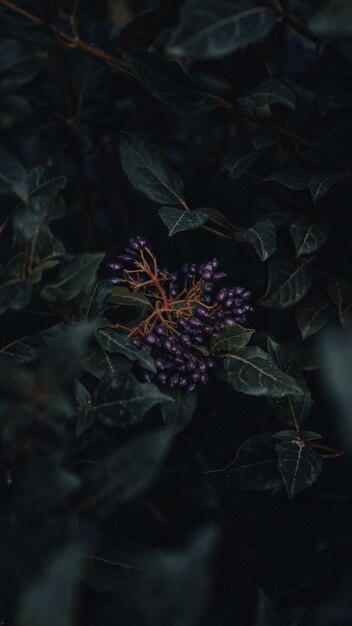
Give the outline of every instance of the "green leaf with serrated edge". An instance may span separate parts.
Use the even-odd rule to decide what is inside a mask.
[[[99,266],[105,255],[101,254],[82,253],[76,257],[72,262],[60,269],[56,278],[53,283],[46,285],[42,290],[41,294],[44,299],[51,302],[59,302],[71,300],[88,287],[96,280],[96,274]]]
[[[217,97],[207,93],[199,86],[192,81],[176,62],[170,61],[158,55],[144,52],[125,53],[124,58],[129,66],[142,84],[150,93],[168,105],[181,111],[185,112],[197,110],[204,111],[209,111],[216,107],[220,100]]]
[[[35,333],[29,335],[13,341],[0,348],[0,360],[8,360],[14,363],[27,363],[37,358],[41,351],[46,348],[48,343],[58,335],[63,329],[63,324],[59,323],[51,328]]]
[[[304,339],[316,333],[324,327],[328,320],[332,312],[332,305],[324,294],[314,293],[315,294],[310,294],[299,303],[296,309],[296,321],[303,339]]]
[[[108,299],[109,303],[123,306],[146,307],[150,307],[152,306],[148,298],[144,295],[135,291],[130,291],[127,287],[113,286],[111,295]]]
[[[148,410],[157,404],[161,404],[164,402],[174,402],[169,396],[161,392],[156,385],[149,383],[139,383],[130,372],[125,375],[120,373],[119,377],[112,380],[111,383],[102,382],[95,390],[95,392],[90,410],[96,413],[101,422],[110,427],[123,428],[132,426],[140,422]]]
[[[228,355],[224,362],[225,371],[227,372],[227,381],[238,391],[246,394],[258,396],[281,397],[288,394],[299,394],[301,390],[294,379],[290,376],[282,372],[268,353],[258,347],[247,347],[237,350]]]
[[[1,184],[0,188],[0,192],[12,192],[19,197],[18,198],[24,202],[28,202],[29,192],[28,178],[26,171],[20,162],[13,156],[1,148],[0,151],[0,180]]]
[[[179,232],[198,228],[207,221],[208,218],[206,214],[199,211],[187,211],[173,207],[162,207],[159,211],[159,215],[169,230],[169,236],[172,236]]]
[[[289,230],[295,246],[296,253],[296,257],[306,254],[311,254],[320,248],[327,241],[328,235],[327,228],[322,224],[310,224],[303,221],[299,221],[290,225]]]
[[[352,334],[352,288],[348,281],[344,280],[337,280],[337,281],[330,283],[328,287],[328,292],[331,299],[337,307],[341,324],[346,333]]]
[[[262,306],[275,309],[281,309],[293,306],[305,296],[311,287],[312,283],[312,269],[311,264],[314,259],[310,258],[299,261],[276,259],[269,264],[269,277],[267,290],[265,294],[259,301]]]
[[[285,347],[268,338],[268,351],[270,355],[275,361],[280,369],[294,379],[301,390],[301,394],[290,395],[275,399],[268,399],[268,404],[271,410],[277,418],[283,423],[292,427],[303,422],[309,415],[313,404],[310,391],[297,362],[289,350]]]
[[[190,57],[198,59],[214,59],[223,57],[246,45],[259,41],[268,35],[272,29],[277,19],[276,14],[268,7],[258,7],[248,0],[238,0],[234,3],[230,3],[223,0],[188,0],[181,13],[181,21],[168,42],[166,50],[170,55],[181,57]]]
[[[252,244],[262,261],[267,260],[271,255],[275,253],[277,249],[276,232],[276,225],[271,219],[265,219],[256,223],[251,227],[247,229],[240,229],[236,231],[235,238],[236,240],[242,242],[248,242]]]
[[[121,132],[120,151],[121,163],[125,173],[131,184],[139,191],[155,202],[162,204],[179,205],[184,205],[184,187],[183,182],[176,173],[172,170],[160,149],[153,145],[146,142],[141,136],[131,133]]]
[[[259,84],[252,92],[249,96],[243,97],[237,99],[237,104],[242,107],[249,108],[254,108],[272,104],[281,104],[287,106],[292,109],[295,109],[296,103],[296,97],[294,92],[280,81],[276,79],[268,79]]]
[[[172,428],[174,432],[180,432],[186,428],[190,423],[194,414],[197,404],[197,396],[196,392],[188,393],[181,389],[175,390],[167,390],[168,396],[174,400],[173,404],[172,402],[162,403],[162,413],[163,421]]]
[[[31,295],[31,286],[29,282],[18,278],[14,278],[0,285],[0,315],[10,309],[17,311],[23,309],[29,302]]]
[[[243,327],[238,324],[233,326],[224,328],[218,333],[212,335],[210,344],[211,352],[214,355],[221,353],[233,351],[232,350],[246,346],[255,330]]]
[[[278,467],[286,487],[289,499],[291,499],[299,492],[311,486],[318,478],[323,466],[323,460],[320,455],[302,442],[297,441],[291,441],[278,443],[275,448],[279,456]]]
[[[235,460],[221,470],[213,470],[206,473],[210,478],[229,487],[242,490],[266,490],[276,488],[282,486],[282,479],[277,469],[277,456],[275,452],[275,443],[271,434],[262,434],[252,437],[244,442],[238,450]]]
[[[101,347],[111,353],[115,353],[122,354],[132,361],[138,361],[141,366],[154,373],[156,372],[155,362],[148,350],[141,350],[136,347],[128,336],[114,329],[106,328],[101,328],[96,333],[96,338]]]

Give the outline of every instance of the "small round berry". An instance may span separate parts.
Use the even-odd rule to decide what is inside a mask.
[[[223,272],[219,272],[214,274],[213,275],[212,280],[215,282],[220,282],[226,278],[227,276],[227,274]]]
[[[178,384],[179,386],[180,378],[177,374],[176,374],[174,374],[170,376],[169,381],[170,387],[176,387]]]
[[[203,285],[203,290],[207,293],[209,293],[213,291],[214,289],[214,284],[210,282],[204,282]]]
[[[167,383],[168,377],[166,373],[165,373],[162,372],[157,375],[157,381],[161,384],[165,385]]]
[[[196,388],[196,387],[195,383],[189,383],[187,389],[187,393],[192,393]]]
[[[201,317],[207,318],[209,317],[209,313],[207,309],[205,307],[201,306],[197,306],[195,310],[196,314]]]
[[[193,316],[189,318],[188,322],[191,327],[195,329],[201,328],[203,324],[202,325],[202,321],[198,318],[194,316]]]
[[[203,374],[200,379],[200,382],[203,384],[207,384],[209,381],[209,376],[205,374]]]
[[[112,270],[119,271],[123,269],[124,269],[124,265],[121,263],[110,263],[109,266]]]
[[[156,336],[152,333],[149,333],[144,336],[144,342],[148,345],[153,346],[157,344],[157,340]]]

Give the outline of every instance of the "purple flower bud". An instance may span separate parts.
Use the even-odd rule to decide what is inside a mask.
[[[203,332],[208,335],[212,334],[214,331],[214,327],[208,324],[206,324],[203,328]]]
[[[186,387],[188,384],[187,378],[185,377],[181,377],[179,384],[180,387]]]
[[[214,304],[213,303],[213,296],[209,294],[207,294],[206,296],[205,294],[203,301],[204,299],[205,304],[210,305]]]
[[[201,306],[197,306],[195,310],[196,314],[200,316],[201,317],[207,318],[209,317],[209,313],[207,309],[205,307]]]
[[[181,342],[185,345],[187,346],[191,346],[192,344],[192,340],[190,336],[186,334],[182,334],[180,338]]]
[[[166,332],[164,328],[160,325],[159,325],[155,327],[155,333],[161,336],[165,336],[166,334]]]
[[[204,361],[200,361],[198,365],[198,369],[201,373],[205,373],[207,371],[208,367],[207,363]]]
[[[194,372],[192,375],[192,381],[196,383],[200,381],[201,376],[198,372]]]
[[[180,380],[180,379],[179,375],[175,374],[174,373],[171,377],[170,375],[169,382],[171,388],[175,387],[179,384]]]
[[[153,333],[149,333],[144,336],[144,342],[149,345],[152,346],[153,346],[157,343],[157,339],[155,335]]]
[[[227,274],[223,272],[221,272],[213,274],[212,280],[215,282],[220,282],[226,278],[227,276]]]
[[[139,251],[140,247],[140,246],[139,242],[133,239],[131,239],[129,243],[129,248],[136,252]]]
[[[202,321],[198,318],[193,316],[188,319],[188,323],[190,326],[194,328],[198,328],[202,327]]]
[[[123,270],[124,269],[124,265],[121,263],[110,263],[109,266],[112,270],[119,271]]]
[[[159,370],[163,370],[165,369],[165,365],[163,360],[159,358],[155,359],[155,364],[157,369]]]
[[[208,369],[214,369],[216,367],[216,363],[215,359],[211,358],[210,357],[207,361]]]
[[[132,262],[136,259],[132,256],[127,254],[122,254],[124,255],[119,255],[118,258],[122,261],[126,263]]]
[[[206,293],[210,293],[211,292],[214,290],[214,284],[209,282],[204,282],[203,285],[203,289]]]
[[[203,374],[200,379],[200,382],[203,384],[207,384],[209,381],[209,376],[205,374]]]
[[[174,287],[170,289],[170,295],[172,298],[176,298],[178,294],[178,289]]]
[[[225,303],[225,305],[226,309],[230,309],[231,308],[233,304],[233,300],[232,298],[228,298]]]
[[[225,315],[224,311],[221,309],[216,312],[216,318],[218,319],[222,319]]]
[[[137,236],[136,238],[139,243],[141,247],[145,247],[147,245],[147,241],[144,237],[140,236]]]
[[[196,389],[196,385],[194,383],[190,383],[187,388],[187,393],[191,393]]]
[[[215,258],[211,261],[212,268],[215,270],[219,268],[220,264],[220,263],[219,259]]]
[[[228,317],[224,319],[224,324],[228,326],[232,326],[235,325],[235,322],[233,318],[230,318]]]
[[[216,297],[216,301],[220,303],[225,301],[226,300],[228,296],[228,292],[227,288],[221,288]]]
[[[194,342],[200,345],[204,344],[204,336],[201,334],[194,337]]]
[[[251,297],[251,292],[247,291],[245,291],[242,295],[243,300],[248,301]]]
[[[157,381],[161,384],[165,385],[167,382],[168,377],[166,373],[159,373],[157,376]]]
[[[168,351],[171,351],[173,344],[170,338],[166,338],[163,343],[164,348]]]
[[[201,272],[208,271],[212,273],[213,273],[213,267],[212,262],[208,262],[201,266]]]
[[[186,363],[186,369],[190,372],[194,371],[196,368],[196,364],[194,360],[191,360]]]
[[[111,278],[110,281],[113,284],[117,284],[121,282],[121,278],[117,277],[113,277],[115,278]]]
[[[202,272],[201,277],[202,279],[206,281],[210,281],[211,280],[213,276],[213,272],[211,271],[206,270]]]

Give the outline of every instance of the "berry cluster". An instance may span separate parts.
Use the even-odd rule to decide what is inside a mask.
[[[180,387],[191,393],[199,383],[206,384],[209,379],[209,373],[216,365],[215,361],[209,354],[209,347],[211,336],[227,326],[246,323],[247,314],[254,309],[249,303],[251,294],[242,287],[229,288],[222,285],[227,275],[219,270],[219,262],[216,258],[201,265],[185,263],[180,272],[171,273],[166,269],[160,269],[145,239],[139,236],[130,240],[129,246],[118,258],[118,262],[110,264],[110,268],[118,273],[111,279],[115,284],[120,283],[133,291],[138,291],[148,297],[153,311],[150,315],[134,328],[126,327],[119,323],[118,327],[126,331],[139,349],[150,348],[158,373],[142,372],[144,380],[151,381],[174,388]]]

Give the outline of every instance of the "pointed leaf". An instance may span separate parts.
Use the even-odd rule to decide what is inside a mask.
[[[197,405],[197,394],[193,392],[191,393],[186,393],[181,388],[176,390],[168,390],[168,396],[174,400],[174,402],[162,403],[162,412],[163,420],[167,425],[171,426],[174,432],[179,432],[185,429],[190,424]]]
[[[17,311],[23,309],[29,302],[31,295],[31,286],[29,282],[18,278],[14,278],[0,285],[0,315],[7,311],[9,309]]]
[[[235,326],[223,328],[219,333],[212,335],[211,340],[211,352],[213,355],[226,352],[230,352],[233,350],[246,346],[255,330],[243,327],[237,324]]]
[[[188,77],[177,63],[167,60],[160,56],[154,54],[139,52],[131,54],[125,54],[124,58],[139,80],[146,89],[156,97],[168,105],[181,111],[191,111],[199,109],[201,111],[209,111],[216,107],[220,99],[204,91]]]
[[[111,295],[108,299],[108,302],[114,304],[124,306],[132,306],[140,308],[150,307],[152,306],[148,298],[142,294],[135,291],[130,291],[127,287],[113,286]]]
[[[102,328],[96,332],[96,338],[103,349],[107,350],[108,352],[122,354],[132,361],[138,361],[141,366],[154,373],[156,372],[155,362],[148,350],[144,350],[138,349],[127,335],[113,329],[107,328]]]
[[[323,173],[321,174],[316,174],[312,179],[309,184],[309,190],[311,194],[312,199],[314,203],[316,202],[327,193],[330,189],[337,181],[342,179],[345,175],[338,173]]]
[[[27,173],[22,165],[15,157],[1,149],[0,152],[0,193],[3,192],[7,193],[11,191],[19,197],[22,201],[27,202],[29,195],[29,189]]]
[[[328,232],[326,228],[323,224],[310,224],[303,221],[292,223],[289,229],[291,235],[296,249],[296,258],[304,254],[311,254],[320,248],[326,241],[328,236]]]
[[[290,376],[282,372],[270,356],[259,347],[246,347],[235,351],[228,355],[224,362],[228,382],[238,391],[251,395],[259,396],[280,397],[289,394],[300,394],[300,389],[295,380]]]
[[[303,339],[304,339],[316,333],[325,326],[332,312],[332,306],[328,299],[323,294],[317,293],[310,294],[299,303],[296,310],[296,320]]]
[[[295,109],[296,103],[296,97],[294,92],[280,81],[276,79],[268,79],[259,84],[250,95],[236,99],[239,106],[247,108],[254,108],[272,104],[281,104],[287,106],[292,109]]]
[[[263,262],[276,252],[277,248],[276,235],[276,225],[271,219],[265,219],[258,222],[248,229],[240,229],[236,232],[235,237],[237,241],[248,242],[252,244]]]
[[[318,478],[323,466],[323,460],[321,456],[302,442],[293,441],[282,442],[276,446],[276,450],[279,456],[278,468],[281,474],[286,487],[289,499],[292,499],[296,494],[312,485]]]
[[[121,162],[125,173],[131,184],[139,191],[157,203],[175,205],[183,204],[184,200],[184,186],[182,181],[179,177],[171,168],[165,158],[160,149],[155,146],[144,141],[144,139],[136,134],[125,132],[121,134],[120,151]]]
[[[248,146],[232,147],[228,153],[223,157],[221,167],[222,167],[222,171],[228,173],[228,174],[232,180],[236,180],[242,176],[256,161],[260,155],[259,151],[253,149],[253,144]]]
[[[280,309],[290,307],[297,303],[306,295],[310,288],[312,283],[312,272],[311,263],[313,259],[304,260],[300,261],[276,259],[269,264],[269,276],[267,292],[259,301],[261,305],[269,308]]]
[[[187,211],[173,207],[164,207],[159,210],[159,214],[164,223],[168,227],[169,233],[169,237],[179,232],[198,228],[207,221],[208,218],[206,214],[199,211]]]
[[[183,57],[187,56],[199,59],[214,59],[223,57],[246,45],[257,42],[267,36],[272,29],[277,19],[275,13],[268,7],[255,6],[250,0],[238,0],[234,2],[227,2],[223,0],[188,0],[183,9],[180,23],[173,34],[167,46],[167,52],[175,56]]]

